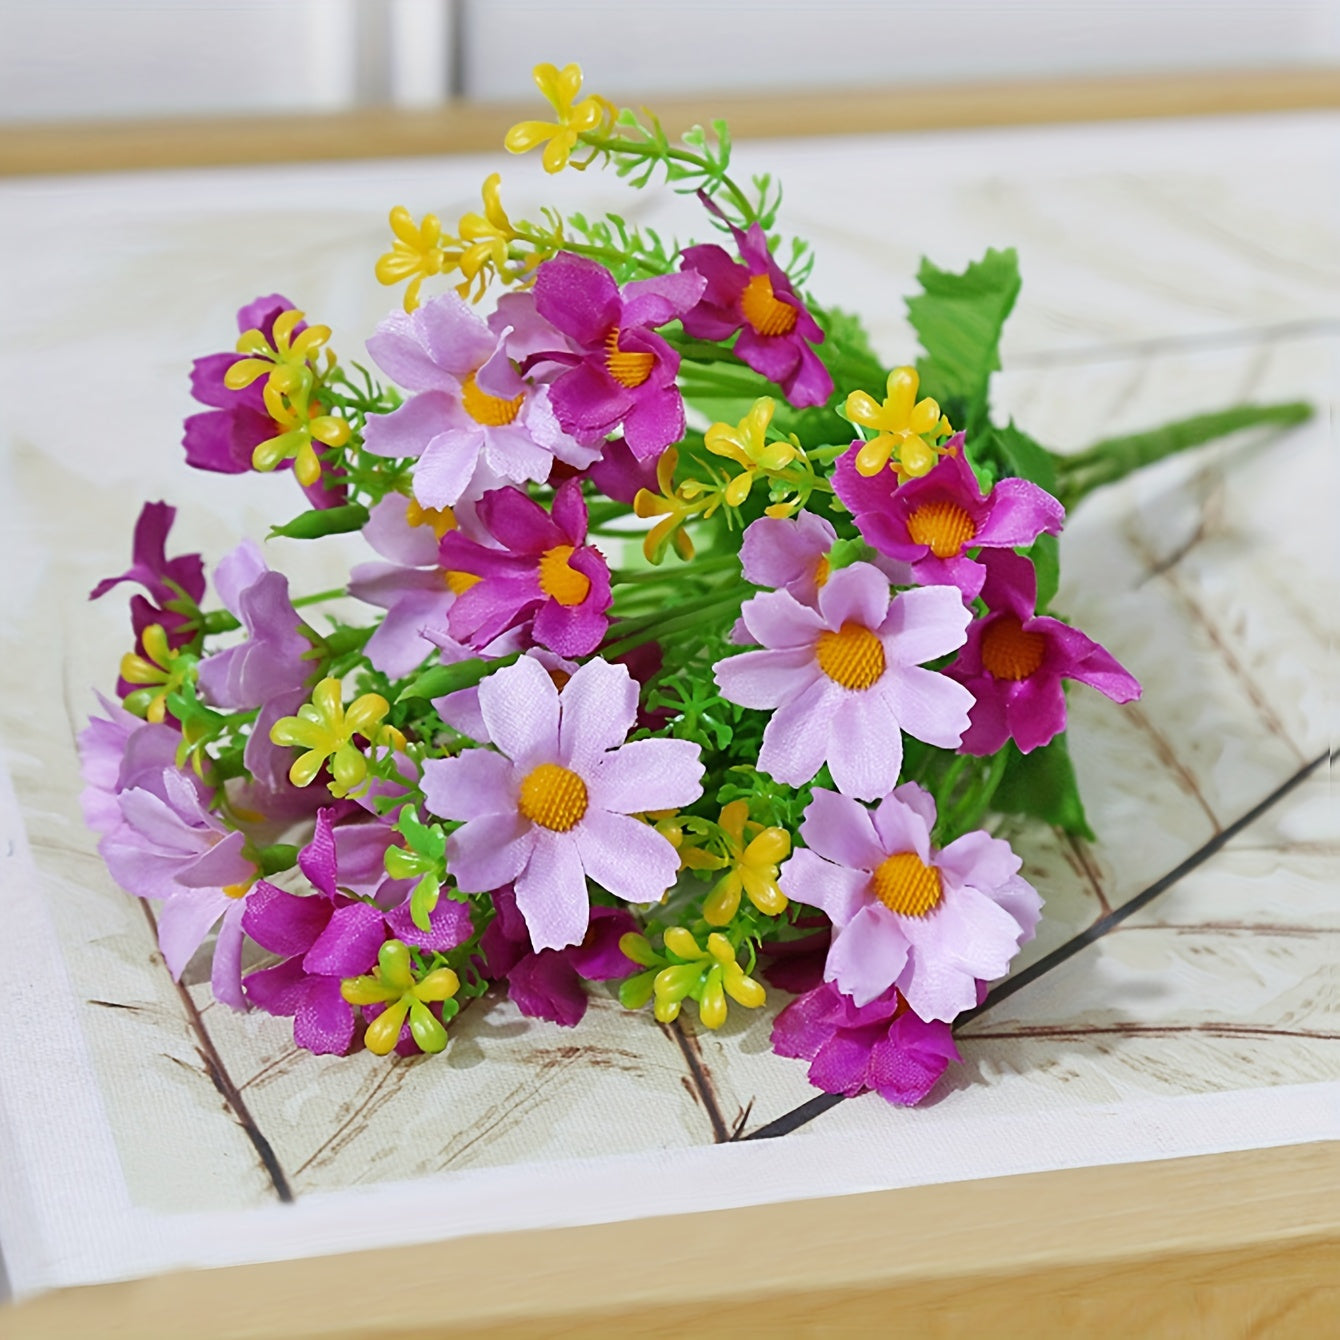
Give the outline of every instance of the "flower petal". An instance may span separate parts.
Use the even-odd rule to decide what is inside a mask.
[[[472,820],[487,815],[516,813],[516,768],[506,757],[487,749],[469,749],[454,757],[424,760],[422,786],[428,809],[434,814],[448,820]]]
[[[801,848],[781,867],[779,885],[789,899],[824,910],[837,926],[847,925],[865,903],[869,879],[867,871],[825,860],[808,848]]]
[[[645,904],[657,902],[675,881],[678,865],[678,856],[668,840],[650,826],[625,815],[591,809],[573,832],[577,850],[587,875],[613,895],[634,903]]]
[[[825,970],[825,979],[834,983],[859,1006],[865,1005],[888,989],[902,972],[908,956],[909,944],[898,919],[880,904],[866,904],[847,925],[836,930]]]
[[[700,747],[693,742],[674,739],[645,739],[623,745],[597,759],[587,781],[591,806],[599,809],[626,814],[677,808],[690,804],[702,794],[703,766]]]
[[[590,909],[585,877],[574,834],[538,830],[526,866],[515,881],[516,902],[536,950],[564,947],[582,942],[588,928]]]
[[[559,698],[561,706],[557,760],[585,778],[593,777],[597,759],[606,752],[623,744],[636,719],[638,700],[638,686],[625,665],[594,658],[578,669],[565,685]],[[547,680],[547,676],[536,664],[536,668]]]
[[[540,763],[557,761],[560,754],[560,695],[549,675],[535,658],[523,657],[516,662],[497,671],[482,682],[479,689],[480,709],[492,743],[521,767],[528,768]]]

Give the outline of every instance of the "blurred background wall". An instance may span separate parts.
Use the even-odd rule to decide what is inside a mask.
[[[591,86],[613,97],[711,91],[784,95],[790,90],[928,85],[960,82],[1340,65],[1340,0],[825,0],[334,0],[0,0],[0,122],[349,109],[375,105],[431,106],[454,96],[485,101],[530,97],[528,70],[537,60],[580,61]]]

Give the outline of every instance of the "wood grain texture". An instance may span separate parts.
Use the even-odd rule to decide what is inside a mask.
[[[0,1318],[7,1340],[177,1340],[188,1317],[192,1340],[417,1340],[449,1334],[507,1340],[513,1337],[843,1336],[897,1333],[942,1337],[1019,1335],[1281,1337],[1334,1335],[1340,1327],[1340,1144],[1328,1143],[1229,1155],[1006,1178],[665,1219],[652,1226],[604,1225],[180,1275],[47,1295]]]
[[[1326,67],[1294,69],[987,83],[833,91],[782,97],[699,96],[658,101],[656,110],[667,127],[686,126],[725,116],[737,138],[780,138],[984,126],[1258,112],[1340,106],[1340,70]],[[332,115],[295,115],[7,125],[0,133],[0,176],[470,153],[499,149],[507,126],[537,113],[533,100],[525,103],[452,104],[430,111],[371,109]]]

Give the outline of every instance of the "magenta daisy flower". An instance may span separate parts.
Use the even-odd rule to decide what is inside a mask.
[[[586,544],[587,512],[579,481],[570,480],[556,490],[550,513],[519,490],[508,487],[485,494],[478,504],[479,521],[501,547],[489,548],[452,531],[443,536],[439,550],[443,568],[473,575],[481,579],[459,595],[447,614],[451,637],[481,649],[507,630],[531,618],[533,640],[564,657],[578,657],[592,652],[606,633],[611,595],[608,565],[598,549]]]
[[[928,473],[899,485],[896,473],[888,469],[868,478],[855,469],[858,442],[838,460],[832,482],[839,497],[852,512],[863,537],[881,553],[910,563],[919,584],[954,584],[967,602],[980,592],[986,569],[966,554],[973,549],[1010,549],[1032,544],[1041,533],[1060,534],[1065,515],[1063,506],[1042,488],[1022,478],[1002,478],[984,495],[964,454],[962,433],[947,442],[947,452]]]
[[[768,592],[751,597],[740,612],[748,633],[763,647],[718,661],[713,672],[725,698],[749,708],[776,709],[765,730],[758,767],[789,786],[805,785],[825,762],[842,792],[869,800],[888,792],[897,781],[902,761],[902,731],[942,748],[958,745],[973,700],[965,688],[921,665],[962,646],[970,616],[955,587],[935,586],[904,592],[891,598],[888,580],[872,564],[858,563],[834,573],[818,593],[817,609],[802,604],[786,591]]]
[[[702,765],[697,744],[656,738],[624,744],[637,714],[637,685],[625,667],[594,659],[578,669],[560,692],[539,662],[526,657],[488,677],[480,686],[480,710],[495,750],[471,749],[454,758],[426,760],[421,784],[429,810],[443,818],[465,822],[449,839],[448,864],[462,890],[492,892],[513,881],[518,906],[536,951],[582,943],[589,925],[588,877],[618,898],[635,903],[655,903],[674,882],[679,856],[666,838],[630,815],[688,805],[701,794]]]
[[[829,981],[788,1003],[777,1017],[771,1034],[775,1054],[811,1061],[808,1076],[814,1086],[826,1092],[854,1096],[871,1089],[891,1103],[910,1106],[924,1098],[951,1061],[960,1060],[948,1022],[927,1022],[917,1017],[894,987],[860,1007]]]
[[[684,315],[698,300],[705,282],[693,271],[633,281],[620,290],[610,272],[593,260],[563,252],[538,266],[534,290],[538,312],[575,343],[578,354],[559,353],[553,361],[572,365],[554,379],[548,391],[559,423],[582,442],[598,444],[621,424],[628,448],[640,460],[656,454],[683,436],[685,425],[683,401],[675,382],[680,357],[653,329]]]
[[[695,338],[721,342],[740,330],[733,352],[748,366],[781,387],[789,402],[798,407],[825,405],[834,390],[831,376],[811,346],[823,343],[824,334],[771,254],[762,228],[755,222],[745,231],[729,224],[739,252],[739,263],[720,245],[706,244],[689,247],[683,253],[683,269],[700,274],[707,283],[699,303],[682,317],[685,332]],[[700,196],[711,211],[721,214],[706,196]]]
[[[985,555],[986,577],[981,593],[989,612],[970,626],[964,648],[944,673],[966,686],[975,697],[970,724],[960,745],[962,752],[982,756],[993,754],[1012,738],[1023,754],[1047,744],[1066,727],[1066,708],[1062,679],[1074,679],[1091,686],[1118,704],[1139,698],[1141,685],[1106,649],[1076,629],[1056,619],[1035,614],[1036,573],[1029,559],[1005,550]]]
[[[1041,897],[1017,873],[1022,862],[1005,842],[980,831],[966,834],[938,852],[931,847],[930,834],[936,815],[934,801],[920,785],[906,782],[884,798],[872,812],[848,796],[816,789],[800,830],[808,848],[798,850],[782,868],[779,884],[790,899],[823,909],[835,926],[824,975],[861,1008],[896,986],[920,1019],[950,1021],[977,1002],[977,983],[1003,976],[1020,945],[1032,937],[1041,909]]]
[[[365,438],[366,449],[381,456],[418,458],[413,475],[414,496],[427,508],[453,507],[504,481],[547,481],[556,458],[581,469],[598,456],[598,449],[580,445],[560,427],[550,407],[548,389],[520,376],[513,362],[527,357],[538,341],[533,305],[528,295],[512,295],[513,301],[499,307],[487,324],[458,296],[445,293],[411,313],[395,312],[384,320],[368,342],[368,350],[379,366],[400,386],[417,393],[389,414],[368,417]],[[546,327],[550,348],[562,344],[561,337]]]

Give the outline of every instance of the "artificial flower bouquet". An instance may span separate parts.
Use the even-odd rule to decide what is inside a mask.
[[[208,944],[216,1000],[291,1018],[295,1043],[316,1053],[441,1053],[459,1010],[503,990],[526,1016],[577,1026],[592,983],[670,1027],[687,1005],[710,1030],[782,993],[772,1044],[826,1091],[916,1103],[955,1057],[953,1027],[1034,933],[1043,902],[994,824],[1010,812],[1087,832],[1065,746],[1066,680],[1124,703],[1140,694],[1134,675],[1052,609],[1065,511],[1090,491],[1158,457],[1252,423],[1291,423],[1305,407],[1241,407],[1060,457],[990,412],[987,387],[1019,281],[1014,253],[994,250],[959,274],[924,263],[908,311],[921,356],[889,371],[856,320],[808,294],[809,248],[775,235],[781,192],[768,176],[737,182],[725,123],[671,141],[656,119],[581,93],[578,69],[535,71],[555,119],[517,124],[505,142],[517,154],[542,145],[545,171],[608,165],[638,188],[660,179],[700,200],[709,241],[683,247],[617,216],[510,220],[494,173],[453,234],[398,207],[377,278],[407,285],[403,304],[367,340],[369,367],[335,357],[329,330],[277,295],[242,307],[236,348],[194,361],[186,463],[211,472],[292,472],[309,506],[271,534],[307,540],[358,531],[370,552],[338,590],[297,594],[250,538],[216,561],[208,588],[200,554],[168,555],[173,508],[147,502],[135,528],[132,567],[92,591],[138,583],[117,691],[81,735],[87,817],[112,877],[149,909],[174,977]]]

